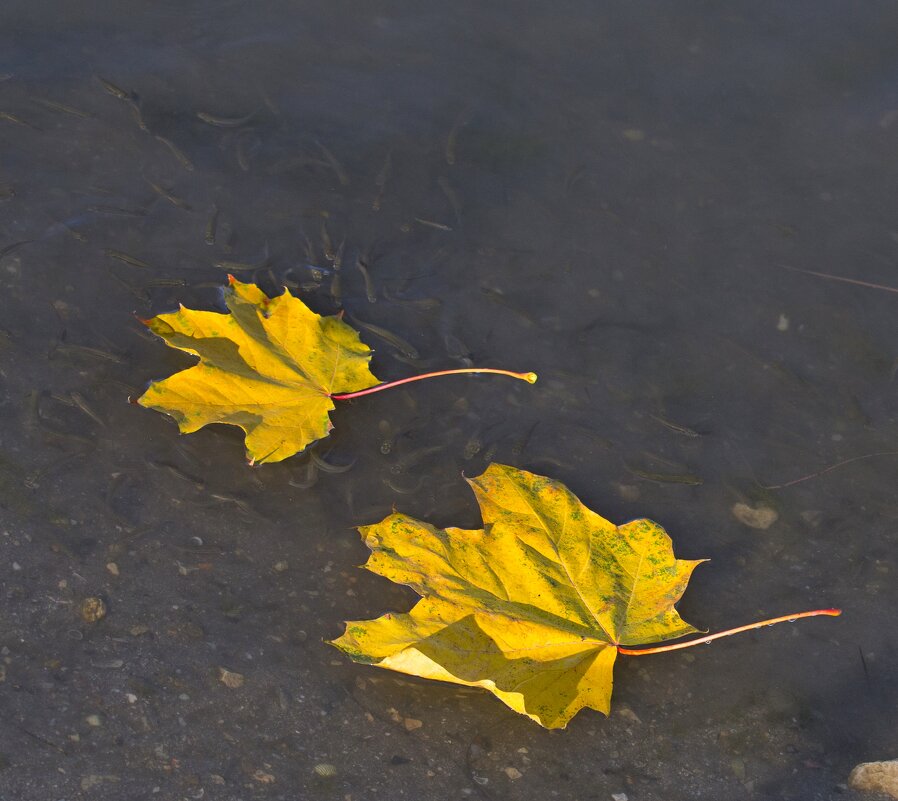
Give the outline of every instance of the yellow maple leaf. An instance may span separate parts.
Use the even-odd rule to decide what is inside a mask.
[[[689,647],[740,632],[805,617],[841,614],[839,609],[824,609],[785,615],[679,643],[634,650],[629,646],[651,644],[696,632],[674,609],[699,561],[675,559],[670,537],[659,524],[642,518],[617,527],[586,507],[560,482],[508,466],[491,464],[482,476],[468,480],[481,507],[483,530],[440,529],[396,512],[377,524],[359,528],[370,553],[366,569],[412,588],[422,597],[408,614],[390,613],[373,620],[347,622],[345,633],[332,643],[354,660],[408,674],[487,689],[514,710],[549,728],[562,728],[584,706],[609,714],[616,655],[635,656]]]
[[[137,402],[168,414],[176,420],[182,433],[191,433],[213,422],[237,425],[245,431],[247,456],[252,463],[280,461],[304,449],[307,445],[327,435],[332,427],[328,414],[335,407],[332,395],[365,389],[379,383],[368,368],[372,350],[359,339],[359,333],[336,316],[321,317],[287,291],[271,299],[255,285],[232,280],[224,295],[229,314],[184,308],[144,322],[170,346],[200,357],[200,363],[161,381],[153,382]]]
[[[328,434],[332,427],[328,413],[335,408],[334,401],[347,400],[415,381],[448,375],[488,373],[508,376],[534,384],[536,373],[520,373],[494,368],[462,368],[438,371],[381,384],[368,368],[372,350],[360,340],[359,333],[337,316],[321,317],[288,291],[271,299],[256,285],[243,283],[230,276],[230,286],[224,291],[228,313],[192,310],[181,306],[176,312],[159,315],[143,322],[170,346],[199,357],[199,364],[152,384],[136,402],[174,417],[182,433],[191,433],[213,422],[238,426],[245,431],[247,456],[251,464],[281,461]]]
[[[609,713],[616,646],[652,643],[697,631],[674,608],[699,560],[675,560],[670,538],[657,523],[639,519],[618,527],[587,508],[562,483],[504,465],[492,464],[481,477],[469,480],[482,511],[483,530],[439,529],[401,514],[393,514],[380,523],[359,529],[372,553],[365,568],[411,587],[423,597],[408,614],[387,614],[375,620],[348,622],[345,634],[332,643],[356,660],[418,676],[484,687],[516,711],[549,728],[563,727],[583,706]]]

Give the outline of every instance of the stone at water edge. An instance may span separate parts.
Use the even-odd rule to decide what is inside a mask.
[[[898,800],[898,760],[862,763],[856,766],[852,771],[849,777],[849,786],[853,789],[861,791],[882,793]]]

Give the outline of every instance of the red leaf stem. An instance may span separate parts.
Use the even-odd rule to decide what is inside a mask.
[[[486,373],[504,375],[526,381],[530,383],[535,383],[538,377],[534,372],[521,373],[498,369],[488,368],[461,368],[427,373],[390,382],[386,382],[369,388],[354,392],[330,395],[331,400],[347,400],[371,394],[404,384],[412,382],[446,375]]]
[[[830,608],[803,612],[786,615],[738,627],[697,639],[679,643],[647,648],[633,649],[617,646],[618,653],[633,656],[639,656],[671,651],[711,642],[711,641],[738,633],[784,622],[792,622],[798,619],[822,615],[837,616],[841,614],[841,610]]]

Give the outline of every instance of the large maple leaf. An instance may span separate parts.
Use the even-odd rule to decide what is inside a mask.
[[[586,507],[562,483],[505,465],[491,464],[482,476],[469,480],[481,509],[484,527],[480,530],[440,529],[401,514],[392,514],[380,523],[359,528],[371,552],[366,569],[412,588],[422,597],[408,614],[391,613],[374,620],[348,622],[344,634],[332,643],[355,660],[412,675],[485,688],[517,712],[525,714],[547,728],[562,728],[584,706],[609,714],[616,655],[634,656],[689,647],[742,631],[811,616],[841,614],[838,609],[823,609],[781,616],[680,643],[635,649],[628,646],[652,644],[698,631],[674,609],[699,561],[675,559],[670,537],[659,524],[641,518],[618,527]]]
[[[379,383],[368,368],[372,350],[359,339],[359,333],[336,316],[321,317],[287,291],[271,299],[256,286],[232,278],[224,298],[230,314],[181,308],[175,312],[156,316],[144,323],[170,346],[200,357],[199,364],[152,384],[138,400],[141,405],[167,413],[175,419],[182,433],[191,433],[210,423],[228,423],[245,430],[247,457],[254,463],[279,461],[304,449],[307,445],[327,435],[332,427],[328,414],[335,407],[332,395],[365,389]]]
[[[549,728],[563,727],[583,706],[609,713],[617,646],[652,643],[697,631],[674,608],[699,560],[675,559],[670,538],[659,525],[643,518],[618,527],[586,507],[562,483],[504,465],[492,464],[481,477],[469,480],[482,511],[483,530],[439,529],[401,514],[393,514],[380,523],[359,529],[372,553],[365,568],[411,587],[423,597],[408,614],[387,614],[375,620],[348,622],[346,633],[333,643],[356,660],[419,676],[484,687],[513,709]]]

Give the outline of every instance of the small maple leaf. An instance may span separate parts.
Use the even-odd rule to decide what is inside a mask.
[[[370,571],[411,587],[423,597],[408,614],[387,614],[375,620],[348,622],[345,634],[332,643],[356,660],[419,676],[484,687],[516,711],[527,715],[548,728],[563,727],[583,706],[609,713],[617,646],[652,643],[698,631],[683,620],[674,608],[699,560],[675,560],[670,538],[657,523],[639,519],[618,527],[587,508],[562,483],[505,465],[492,464],[481,477],[469,480],[482,511],[483,530],[439,529],[401,514],[393,514],[380,523],[359,529],[372,553],[365,567]]]
[[[146,320],[146,325],[170,346],[200,357],[199,364],[149,386],[137,403],[167,413],[175,419],[182,433],[191,433],[211,423],[233,424],[245,430],[247,457],[253,463],[280,461],[328,434],[332,426],[328,413],[335,408],[332,395],[365,389],[379,383],[368,367],[372,349],[362,343],[357,332],[337,316],[321,317],[287,291],[271,299],[254,284],[242,283],[232,277],[224,298],[230,314],[184,308]]]
[[[538,379],[535,373],[519,373],[493,368],[463,368],[439,371],[380,384],[368,367],[372,352],[361,340],[358,332],[337,316],[321,317],[288,291],[271,299],[256,285],[243,283],[230,276],[230,286],[224,291],[228,313],[192,310],[182,306],[176,312],[159,315],[143,322],[170,346],[199,357],[199,364],[152,384],[136,402],[174,417],[182,433],[191,433],[213,422],[238,426],[245,431],[247,457],[251,464],[281,461],[327,435],[332,428],[328,413],[335,408],[334,401],[348,400],[410,382],[446,375],[488,373],[504,375],[533,383]]]
[[[790,614],[680,643],[635,650],[627,646],[650,644],[696,632],[674,609],[699,561],[675,559],[670,537],[659,524],[642,518],[617,527],[586,507],[560,482],[508,466],[492,463],[481,477],[468,480],[481,507],[483,530],[440,529],[395,512],[378,524],[359,528],[370,553],[366,569],[412,588],[422,597],[408,614],[389,613],[375,620],[347,622],[345,633],[332,643],[354,660],[408,674],[488,689],[508,706],[548,728],[562,728],[584,706],[609,714],[615,661],[618,653],[633,656],[688,647],[739,632],[805,617],[841,614],[836,608]]]

